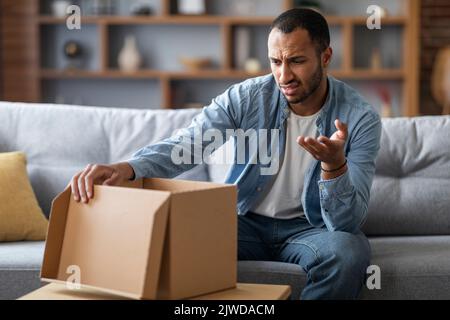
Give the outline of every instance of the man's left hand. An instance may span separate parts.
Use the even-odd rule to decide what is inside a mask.
[[[329,138],[320,135],[318,138],[299,136],[297,139],[297,143],[307,151],[316,159],[322,162],[322,167],[327,170],[333,170],[342,165],[345,161],[345,156],[344,147],[348,134],[347,125],[336,119],[334,123],[338,130]]]

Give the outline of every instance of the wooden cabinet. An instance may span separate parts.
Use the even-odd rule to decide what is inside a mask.
[[[271,22],[279,13],[294,6],[294,0],[239,0],[254,6],[251,12],[238,12],[231,7],[238,2],[232,0],[207,0],[208,13],[200,16],[177,15],[176,1],[166,0],[149,0],[154,8],[154,14],[149,16],[132,16],[120,9],[113,15],[92,16],[83,12],[81,30],[67,30],[65,18],[58,18],[51,15],[49,9],[53,0],[40,1],[37,25],[40,36],[38,51],[40,56],[36,88],[40,88],[37,99],[45,102],[57,102],[92,105],[151,108],[178,108],[204,105],[234,82],[270,72],[267,57],[266,39]],[[340,0],[320,0],[324,14],[329,24],[334,52],[330,75],[347,82],[361,92],[375,107],[380,108],[382,99],[389,97],[393,116],[413,116],[418,114],[418,23],[418,0],[378,1],[388,7],[388,15],[382,19],[382,30],[369,30],[366,26],[368,1]],[[125,37],[130,34],[135,36],[144,59],[143,68],[129,74],[118,69],[117,57]],[[237,39],[240,29],[248,29],[251,35],[251,55],[259,59],[263,68],[256,74],[246,72],[240,68],[236,55],[240,43]],[[83,67],[75,70],[66,70],[62,49],[64,42],[70,40],[82,42],[86,55]],[[178,62],[181,57],[211,57],[212,65],[210,69],[189,71]],[[372,69],[370,58],[379,50],[381,66]],[[73,2],[83,7],[90,1],[79,0]]]

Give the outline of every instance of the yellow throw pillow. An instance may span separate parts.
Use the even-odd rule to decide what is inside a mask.
[[[34,241],[45,240],[48,224],[48,222],[39,206],[28,177],[26,169],[26,157],[24,153],[20,152],[12,152],[8,153],[0,153],[0,242],[30,240]]]

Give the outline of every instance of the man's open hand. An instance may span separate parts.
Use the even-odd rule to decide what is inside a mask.
[[[297,139],[297,143],[307,151],[316,159],[323,163],[323,169],[332,170],[342,165],[345,161],[345,157],[344,146],[348,136],[347,125],[336,119],[334,123],[338,130],[329,138],[320,135],[318,138],[299,136]]]

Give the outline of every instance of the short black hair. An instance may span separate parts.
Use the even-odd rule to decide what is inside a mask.
[[[311,41],[316,44],[316,48],[319,54],[329,47],[330,43],[330,36],[328,24],[325,18],[318,12],[312,9],[304,8],[295,8],[287,11],[278,16],[273,22],[270,29],[271,32],[275,28],[286,34],[290,33],[296,29],[299,28],[307,30]]]

